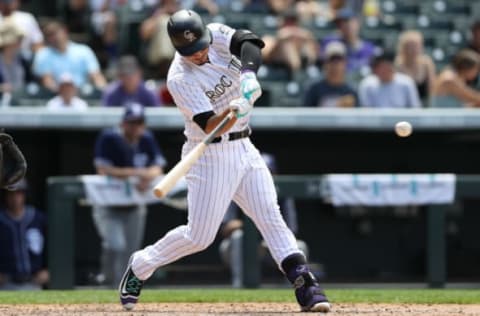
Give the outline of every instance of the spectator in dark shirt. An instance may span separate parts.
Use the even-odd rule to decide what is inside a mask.
[[[151,132],[145,129],[144,107],[134,104],[126,107],[121,125],[116,128],[110,128],[103,131],[96,140],[94,164],[98,174],[123,179],[133,177],[138,179],[137,187],[138,191],[145,191],[150,187],[151,181],[163,173],[166,161]],[[105,284],[118,285],[123,273],[123,268],[127,263],[131,253],[140,248],[144,232],[146,213],[146,208],[144,204],[121,207],[111,207],[93,206],[93,219],[102,240],[102,274]]]
[[[311,85],[307,91],[304,102],[304,106],[313,107],[354,107],[358,105],[358,100],[356,92],[345,82],[346,66],[346,49],[343,43],[339,42],[330,42],[325,50],[324,71],[325,78]]]
[[[136,103],[145,106],[158,106],[159,102],[157,96],[150,90],[146,86],[142,79],[142,74],[136,58],[132,56],[124,56],[119,59],[117,71],[118,79],[109,85],[104,92],[102,99],[103,106],[124,106],[131,103]]]
[[[25,204],[27,185],[24,179],[14,186],[12,191],[5,191],[5,208],[0,210],[0,290],[28,290],[41,289],[49,280],[49,274],[45,267],[44,258],[44,252],[46,228],[46,220],[44,215],[32,206]]]
[[[335,20],[335,24],[338,30],[338,33],[327,37],[321,42],[322,54],[329,42],[336,41],[342,41],[345,45],[347,49],[347,72],[359,72],[365,67],[369,67],[369,63],[375,52],[375,47],[371,42],[363,40],[359,36],[359,22],[358,18],[352,10],[348,8],[338,10]]]

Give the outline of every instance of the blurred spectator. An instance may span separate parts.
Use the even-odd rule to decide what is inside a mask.
[[[145,128],[145,121],[144,108],[140,105],[133,104],[125,108],[122,121],[119,127],[106,129],[98,136],[95,146],[95,157],[94,164],[98,174],[105,175],[122,179],[133,177],[138,178],[137,189],[143,192],[149,188],[152,180],[161,175],[166,164],[166,160],[160,150],[152,133]],[[140,248],[144,234],[146,211],[145,205],[133,205],[129,207],[106,207],[94,206],[93,211],[93,219],[102,241],[102,256],[101,261],[103,278],[107,284],[118,285],[122,276],[124,267],[127,263],[131,253]]]
[[[282,16],[289,11],[295,6],[295,0],[266,0],[270,12],[278,16]]]
[[[415,82],[418,93],[421,99],[425,100],[429,97],[433,87],[433,83],[435,79],[436,72],[434,63],[430,56],[426,55],[423,51],[423,37],[421,33],[417,31],[406,31],[400,35],[399,39],[395,64],[398,71],[411,77]]]
[[[330,5],[334,10],[338,11],[344,9],[348,9],[355,13],[359,17],[363,15],[368,16],[379,16],[379,5],[378,0],[329,0]]]
[[[142,73],[135,56],[122,56],[117,65],[117,69],[118,79],[109,85],[104,91],[102,99],[103,106],[124,106],[131,103],[136,103],[145,106],[158,106],[159,102],[158,97],[150,90],[146,86],[142,79]]]
[[[24,35],[21,47],[21,51],[24,58],[30,62],[33,58],[35,53],[43,46],[44,37],[34,16],[30,13],[18,10],[20,4],[20,0],[0,0],[0,11],[2,20],[6,20],[11,19],[20,29]]]
[[[99,64],[93,52],[88,46],[70,41],[66,28],[62,23],[55,21],[50,21],[44,28],[47,46],[40,49],[37,53],[34,59],[33,70],[35,75],[39,77],[44,87],[53,91],[58,89],[56,82],[63,73],[68,73],[72,74],[75,85],[80,88],[91,80],[97,89],[102,89],[106,83],[105,79],[100,71]]]
[[[88,104],[82,99],[77,96],[77,90],[70,74],[64,73],[60,78],[58,85],[58,95],[53,98],[47,102],[46,106],[48,110],[59,111],[66,110],[83,111],[88,109]]]
[[[243,223],[240,217],[240,209],[236,204],[231,203],[226,213],[219,231],[222,241],[219,247],[219,250],[222,261],[230,267],[232,279],[232,286],[236,288],[242,287],[243,283],[242,263],[243,253],[242,243],[243,231]],[[295,236],[298,231],[297,214],[294,198],[280,198],[278,201],[282,215],[287,225]],[[266,244],[262,242],[259,251],[262,261],[273,269],[276,265],[274,261],[269,254]],[[277,171],[276,160],[274,156],[266,153],[261,154],[267,166],[274,175]],[[297,243],[300,249],[308,259],[308,247],[304,241],[297,239]]]
[[[167,30],[167,23],[170,15],[177,11],[181,8],[177,0],[162,0],[149,18],[142,22],[140,29],[141,38],[148,43],[147,52],[147,59],[149,66],[148,68],[153,68],[156,73],[146,74],[150,77],[161,78],[165,78],[168,71],[168,68],[175,53],[175,50],[169,38]]]
[[[353,8],[354,12],[358,12],[355,10],[360,10],[360,12],[362,12],[364,16],[369,17],[375,17],[380,15],[380,5],[378,0],[364,0],[366,1],[360,0],[350,0],[351,6],[358,6]]]
[[[326,21],[334,20],[333,19],[335,15],[335,10],[332,9],[328,4],[324,3],[314,0],[301,0],[296,2],[296,10],[298,14],[300,21],[305,22],[310,22],[316,18],[320,18]]]
[[[346,70],[346,49],[343,43],[339,42],[330,42],[325,50],[324,71],[324,76],[325,78],[311,85],[307,90],[304,102],[304,106],[311,107],[354,107],[358,105],[357,93],[346,82],[345,78]]]
[[[5,20],[0,23],[0,75],[3,80],[3,87],[2,92],[16,92],[22,90],[24,87],[26,82],[32,80],[28,62],[22,56],[20,50],[23,34],[19,27],[11,20]]]
[[[92,28],[96,36],[100,37],[108,55],[108,59],[113,63],[118,56],[117,33],[117,23],[116,10],[120,7],[128,4],[129,0],[89,0],[90,4]]]
[[[44,251],[46,232],[46,220],[45,215],[26,203],[26,196],[27,184],[25,180],[22,180],[13,187],[11,191],[4,191],[5,201],[5,208],[0,209],[0,290],[31,290],[40,289],[49,282],[49,274],[44,261]]]
[[[371,66],[373,73],[365,78],[360,82],[358,93],[359,96],[360,106],[365,107],[392,108],[416,108],[421,107],[421,103],[418,94],[414,81],[408,76],[404,74],[396,72],[393,64],[394,58],[393,54],[387,53],[382,53],[373,58]]]
[[[474,51],[469,49],[465,49],[460,51],[453,57],[449,67],[448,67],[438,75],[434,83],[431,101],[431,107],[460,107],[469,106],[480,107],[480,92],[468,86],[466,83],[478,77],[480,66],[480,56]]]
[[[480,20],[476,20],[471,26],[471,38],[468,44],[468,48],[480,54]]]
[[[89,27],[88,20],[90,16],[89,0],[67,0],[62,3],[59,8],[62,12],[66,26],[70,32],[75,33],[85,33],[89,32]]]
[[[225,1],[219,0],[196,0],[196,2],[194,8],[195,12],[200,12],[204,11],[213,16],[217,15],[219,13],[220,9],[219,4],[216,2],[220,2],[221,5]]]
[[[312,33],[307,29],[300,26],[295,11],[290,11],[283,16],[283,24],[278,30],[276,36],[267,35],[263,37],[265,45],[262,51],[263,59],[266,64],[275,64],[288,67],[293,76],[300,71],[303,66],[313,65],[317,61],[318,49],[318,45]]]
[[[321,45],[322,49],[322,55],[324,54],[324,50],[328,43],[332,41],[341,41],[347,46],[347,72],[358,72],[364,68],[368,67],[371,59],[374,55],[375,51],[375,47],[371,42],[363,40],[359,36],[359,27],[360,27],[358,18],[353,11],[347,8],[348,9],[343,9],[337,12],[335,19],[335,24],[339,33],[328,36],[323,40]]]
[[[339,10],[345,7],[345,6],[348,1],[349,0],[328,0],[329,4],[330,7],[334,10]]]

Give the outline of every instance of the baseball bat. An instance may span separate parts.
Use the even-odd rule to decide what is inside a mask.
[[[208,145],[212,142],[216,135],[231,119],[235,117],[235,112],[231,111],[228,115],[227,114],[210,133],[184,157],[156,184],[153,190],[156,197],[161,198],[165,197],[168,193],[178,181],[182,177],[189,171],[192,166],[199,158],[203,153]]]

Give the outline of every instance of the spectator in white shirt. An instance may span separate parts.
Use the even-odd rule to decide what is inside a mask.
[[[77,90],[71,75],[65,72],[60,78],[58,85],[59,86],[58,95],[48,101],[47,106],[47,110],[58,111],[70,110],[77,111],[84,111],[88,109],[88,106],[86,102],[77,96]]]
[[[394,55],[389,53],[383,53],[374,57],[371,63],[372,74],[363,79],[360,83],[358,92],[359,96],[360,106],[365,107],[390,108],[417,108],[422,106],[415,83],[409,76],[395,71],[394,66]]]
[[[22,56],[27,60],[31,61],[35,52],[43,45],[44,38],[39,26],[34,16],[30,13],[18,10],[20,4],[20,0],[0,0],[0,12],[1,14],[0,19],[3,20],[11,19],[20,29],[24,35],[21,47]]]

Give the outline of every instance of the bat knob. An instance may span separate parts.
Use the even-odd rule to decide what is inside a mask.
[[[163,190],[156,188],[153,191],[155,196],[159,198],[163,198],[165,196],[165,192]]]

